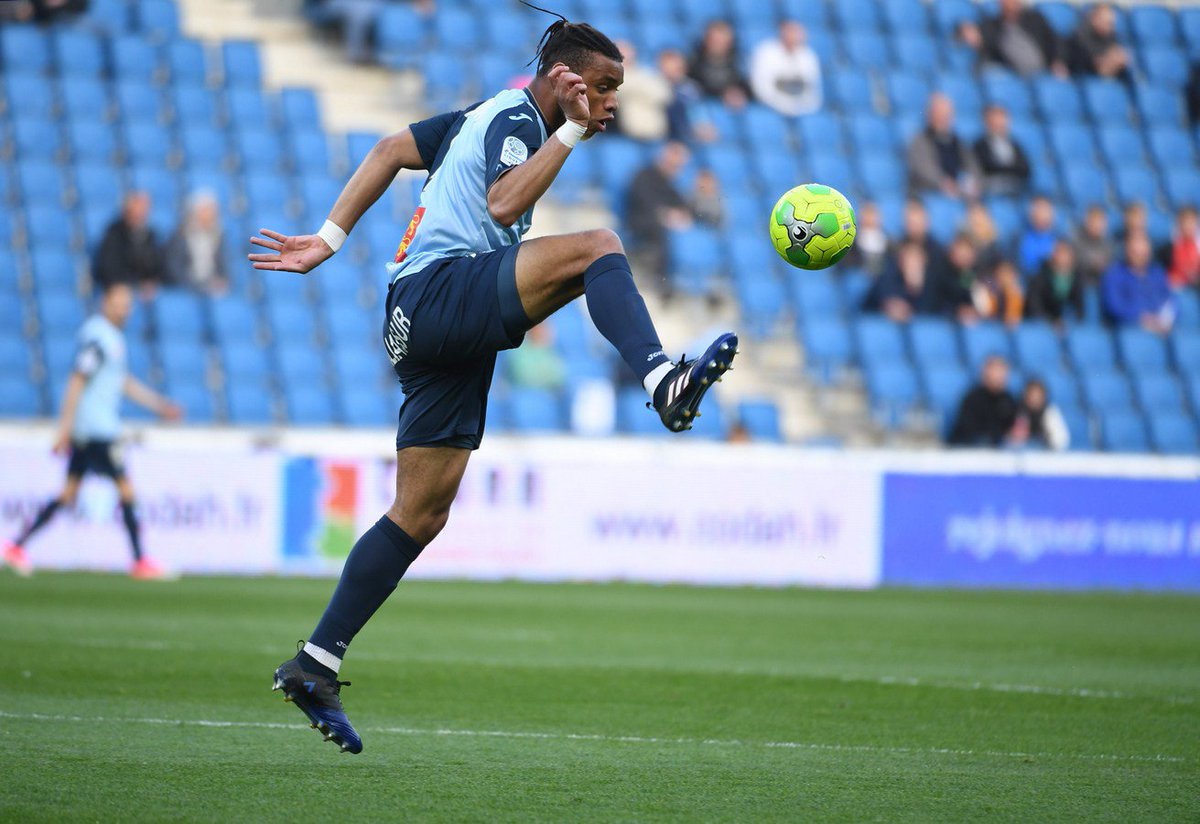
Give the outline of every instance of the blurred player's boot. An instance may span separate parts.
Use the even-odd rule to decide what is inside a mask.
[[[705,394],[724,373],[732,368],[732,362],[738,351],[738,337],[732,333],[723,333],[711,344],[701,357],[691,360],[682,360],[663,378],[655,392],[653,407],[657,410],[663,423],[670,431],[681,431],[691,429],[695,418],[700,416],[699,406]]]
[[[33,566],[23,548],[15,543],[4,541],[3,562],[19,576],[24,577],[30,577],[33,573]]]
[[[130,573],[131,577],[137,580],[172,580],[176,577],[158,563],[148,558],[143,557],[135,562],[132,567]]]
[[[347,717],[340,700],[340,688],[351,683],[335,680],[318,674],[305,672],[298,660],[298,656],[281,664],[274,674],[273,690],[283,690],[285,701],[294,703],[308,717],[311,726],[321,732],[325,739],[338,745],[342,751],[356,754],[362,751],[362,741]]]

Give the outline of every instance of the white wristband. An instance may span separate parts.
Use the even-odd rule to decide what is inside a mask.
[[[567,148],[572,149],[575,147],[587,132],[587,127],[580,125],[568,120],[556,130],[555,135]]]
[[[347,233],[336,224],[327,219],[324,224],[317,233],[329,246],[334,253],[337,253],[347,239]]]

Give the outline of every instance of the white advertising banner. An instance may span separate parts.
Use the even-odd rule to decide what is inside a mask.
[[[135,488],[145,553],[172,570],[188,573],[253,573],[279,570],[281,483],[279,453],[233,450],[159,449],[127,449],[125,455],[129,476]],[[106,478],[87,475],[74,510],[60,511],[51,523],[29,541],[27,549],[35,567],[127,570],[132,560],[114,485]],[[0,444],[0,537],[12,539],[43,504],[62,489],[66,460],[52,456],[43,442],[30,445]]]
[[[507,441],[488,445],[473,456],[447,527],[409,572],[414,577],[516,578],[531,580],[617,580],[736,585],[869,587],[878,584],[881,565],[878,549],[879,473],[842,467],[828,456],[737,447],[684,448],[624,443]],[[368,528],[390,505],[394,488],[394,466],[387,461],[365,461],[353,466],[337,461],[334,487],[345,491],[347,474],[358,471],[357,532]]]

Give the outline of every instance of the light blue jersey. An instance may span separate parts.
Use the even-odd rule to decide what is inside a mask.
[[[86,378],[86,383],[77,408],[72,435],[74,441],[100,440],[105,441],[116,440],[120,433],[119,408],[126,378],[126,345],[122,331],[102,315],[95,315],[84,323],[78,334],[79,346],[74,369]]]
[[[507,90],[469,110],[442,115],[410,127],[431,174],[421,194],[420,205],[401,242],[395,261],[387,266],[392,281],[421,271],[436,260],[474,255],[517,245],[531,225],[532,207],[509,228],[493,220],[487,208],[487,191],[501,175],[526,161],[547,139],[547,127],[539,108],[526,90]]]

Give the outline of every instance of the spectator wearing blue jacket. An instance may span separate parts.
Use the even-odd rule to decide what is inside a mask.
[[[1017,262],[1023,275],[1027,278],[1035,275],[1053,251],[1058,239],[1055,230],[1056,217],[1053,203],[1045,196],[1038,196],[1031,199],[1028,215],[1028,224],[1019,237],[1017,253]]]
[[[1176,309],[1163,267],[1153,260],[1153,250],[1149,237],[1143,233],[1129,235],[1125,243],[1125,260],[1112,265],[1105,274],[1101,286],[1103,308],[1107,316],[1116,324],[1126,326],[1138,325],[1147,330],[1159,334],[1167,334],[1173,325]]]

